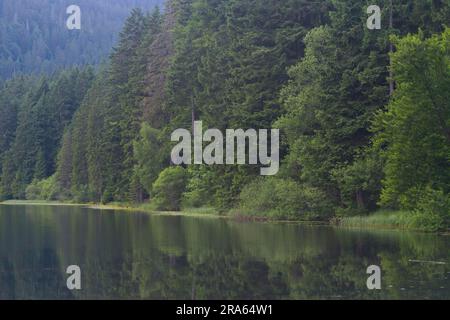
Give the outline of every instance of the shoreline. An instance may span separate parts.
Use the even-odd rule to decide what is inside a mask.
[[[132,206],[125,203],[121,204],[115,203],[108,204],[88,203],[77,203],[58,201],[45,201],[23,200],[9,200],[0,202],[0,205],[11,206],[57,206],[78,207],[102,211],[111,211],[116,210],[140,213],[145,213],[158,216],[158,215],[171,216],[180,216],[220,218],[232,218],[231,216],[221,215],[217,212],[214,213],[210,212],[200,212],[205,210],[203,209],[190,209],[179,211],[158,211],[142,206]]]
[[[178,211],[156,211],[143,205],[133,206],[129,204],[123,203],[100,204],[96,203],[77,203],[57,201],[12,200],[0,202],[0,205],[11,206],[57,206],[80,207],[94,210],[105,211],[112,211],[117,210],[138,213],[144,213],[159,216],[176,216],[227,219],[245,223],[249,223],[253,222],[260,223],[287,224],[298,224],[316,226],[326,226],[341,229],[366,230],[380,230],[404,232],[414,232],[432,234],[446,236],[450,236],[450,230],[438,232],[433,232],[417,229],[412,229],[405,225],[366,223],[364,219],[368,217],[359,216],[351,218],[354,221],[360,220],[360,223],[352,224],[340,223],[338,218],[328,221],[276,220],[271,219],[261,216],[241,216],[222,214],[211,208],[189,208]]]

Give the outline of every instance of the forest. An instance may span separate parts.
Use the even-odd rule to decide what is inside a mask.
[[[92,64],[96,65],[105,60],[116,40],[118,34],[130,10],[137,7],[147,10],[151,9],[156,5],[162,5],[164,0],[123,0],[119,1],[97,0],[22,0],[18,1],[10,0],[1,0],[0,5],[0,80],[23,74],[36,73],[34,74],[49,73],[72,66]],[[81,9],[82,23],[81,30],[68,30],[65,22],[68,17],[66,9],[75,2]]]
[[[109,59],[99,67],[85,65],[47,73],[58,69],[32,63],[35,74],[20,74],[4,82],[0,89],[0,199],[56,200],[77,202],[145,204],[154,210],[175,211],[191,208],[213,208],[217,212],[247,219],[258,218],[280,220],[326,221],[349,224],[362,220],[389,219],[389,224],[430,231],[448,230],[450,223],[450,0],[376,0],[382,11],[381,30],[369,30],[366,25],[368,1],[352,0],[167,0],[163,9],[133,10],[124,25]],[[281,167],[276,177],[260,177],[260,167],[252,165],[202,165],[176,166],[171,163],[171,133],[178,128],[191,128],[195,120],[203,121],[205,127],[223,130],[230,128],[279,129]],[[0,71],[11,75],[5,54],[5,42],[0,40]],[[65,65],[56,58],[55,65]],[[32,71],[24,65],[22,71]]]

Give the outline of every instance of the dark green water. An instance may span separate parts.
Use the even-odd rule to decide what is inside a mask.
[[[363,231],[281,224],[239,223],[221,219],[182,217],[152,216],[145,214],[133,214],[116,211],[99,211],[75,207],[26,206],[0,206],[0,299],[278,299],[407,299],[450,299],[450,237],[390,231]],[[82,291],[69,291],[66,286],[66,268],[70,265],[79,265],[82,271]],[[382,270],[382,290],[369,291],[366,285],[368,265],[379,265]],[[442,262],[438,264],[414,260]]]

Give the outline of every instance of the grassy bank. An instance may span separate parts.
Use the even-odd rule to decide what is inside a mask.
[[[57,201],[35,200],[7,200],[9,201],[0,202],[1,205],[16,205],[39,206],[77,206],[89,208],[97,210],[117,210],[135,212],[144,212],[153,214],[166,215],[202,216],[204,217],[211,216],[221,216],[218,211],[212,208],[185,208],[181,211],[157,211],[149,204],[135,204],[115,202],[106,204],[86,203],[80,203]]]
[[[22,200],[9,200],[11,201],[0,202],[3,205],[63,206],[79,206],[99,210],[117,210],[133,212],[143,212],[156,215],[191,216],[192,217],[216,217],[228,218],[243,222],[264,222],[295,223],[318,224],[323,225],[329,223],[322,221],[302,221],[275,219],[265,216],[252,215],[252,216],[236,214],[233,210],[227,214],[222,214],[213,208],[185,208],[180,211],[157,211],[150,203],[139,204],[135,204],[116,202],[105,204],[64,202],[58,201]],[[366,216],[342,217],[332,219],[330,223],[332,226],[346,228],[377,229],[390,229],[429,232],[450,234],[449,228],[443,228],[432,219],[423,220],[423,216],[410,211],[399,211],[381,210]]]
[[[124,203],[116,202],[104,204],[91,204],[87,206],[92,209],[111,210],[123,210],[135,212],[145,212],[153,214],[172,215],[197,216],[220,216],[219,212],[212,208],[184,208],[180,211],[161,211],[155,210],[153,206],[149,203],[137,204]]]
[[[429,221],[423,221],[424,217],[422,215],[409,211],[400,211],[382,210],[366,216],[360,216],[336,218],[332,224],[342,227],[374,229],[389,229],[408,230],[430,232],[449,232],[449,230],[441,226],[430,218]]]
[[[23,205],[44,206],[63,206],[61,205],[68,206],[86,206],[87,204],[78,203],[70,202],[55,201],[39,200],[8,200],[6,201],[0,202],[0,204],[5,205]]]

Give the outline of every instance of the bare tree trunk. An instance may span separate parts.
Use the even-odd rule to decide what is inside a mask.
[[[363,191],[359,190],[358,192],[357,190],[356,196],[357,206],[359,210],[365,210],[366,208],[364,197]]]
[[[392,67],[392,59],[390,56],[390,62],[389,81],[389,88],[390,96],[392,96],[394,92],[394,83]],[[390,0],[390,8],[389,27],[389,34],[393,33],[392,32],[393,26],[393,0]],[[392,54],[394,50],[392,41],[390,41],[390,50],[389,48],[390,55]]]
[[[195,117],[195,106],[194,99],[192,96],[191,100],[192,108],[192,116],[191,114],[192,120],[192,134],[194,134],[195,120],[196,120]]]

